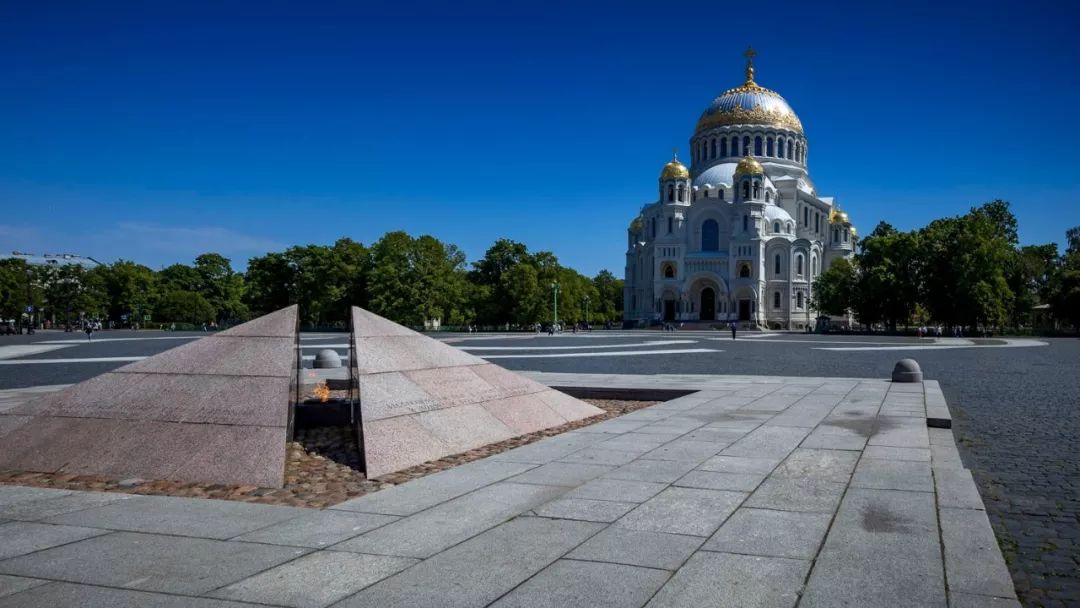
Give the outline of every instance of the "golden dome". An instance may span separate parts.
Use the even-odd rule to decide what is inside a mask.
[[[777,92],[758,85],[754,79],[753,57],[757,54],[751,48],[745,54],[748,60],[745,74],[746,78],[743,85],[725,91],[715,98],[701,116],[695,129],[696,133],[719,126],[747,124],[785,128],[801,134],[803,130],[801,122],[786,100]]]
[[[849,215],[835,206],[830,212],[829,217],[829,222],[831,223],[850,224]]]
[[[690,177],[688,169],[683,164],[679,162],[676,154],[672,160],[665,164],[660,175],[660,180],[687,179]]]
[[[754,158],[748,154],[740,160],[736,167],[734,175],[736,178],[745,175],[764,175],[764,167]]]
[[[637,217],[632,220],[629,226],[629,231],[635,233],[640,232],[643,226],[643,221],[641,217]]]

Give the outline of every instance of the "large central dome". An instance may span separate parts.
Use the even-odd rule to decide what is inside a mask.
[[[791,129],[801,134],[803,132],[801,122],[786,100],[776,92],[758,85],[754,80],[754,70],[751,59],[746,66],[746,80],[743,85],[725,91],[713,100],[698,121],[695,134],[716,126],[741,124],[752,125],[773,126]]]

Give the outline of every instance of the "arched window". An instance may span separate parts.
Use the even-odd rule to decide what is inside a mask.
[[[774,157],[774,140],[771,136],[767,138],[767,156]]]
[[[820,213],[816,213],[814,217],[815,217],[815,232],[820,232],[820,221],[821,215]]]
[[[671,279],[675,278],[675,270],[673,266],[669,264],[670,265],[665,265],[664,270],[664,278]]]
[[[739,156],[738,141],[738,136],[732,136],[731,141],[731,156]]]
[[[742,149],[744,155],[749,155],[751,150],[751,140],[749,136],[744,136],[742,142]]]
[[[719,251],[719,226],[715,219],[707,219],[702,225],[702,251]]]
[[[715,158],[717,155],[717,142],[715,138],[711,140],[711,158]]]
[[[760,182],[755,181],[753,184],[753,198],[755,199],[759,199],[760,197]]]
[[[773,305],[774,309],[779,309],[781,306],[781,293],[778,291],[774,292]]]
[[[754,143],[754,150],[755,150],[754,154],[757,156],[763,156],[762,142],[762,138],[760,136],[756,136]]]
[[[678,189],[678,201],[680,202],[684,202],[685,200],[685,187],[683,184],[679,184]]]
[[[672,233],[673,229],[673,218],[669,216],[667,219],[668,219],[668,228],[667,230],[668,234]]]
[[[751,269],[749,264],[744,264],[740,267],[739,278],[751,278]]]
[[[790,234],[794,233],[794,225],[792,222],[788,222],[787,225],[787,232]]]
[[[773,232],[776,233],[780,233],[781,229],[780,226],[780,222],[776,221],[778,222],[774,222],[773,227]]]
[[[766,202],[771,202],[771,193],[767,191],[766,190],[765,198]]]
[[[674,201],[675,194],[674,185],[669,184],[668,189],[668,201]]]
[[[654,238],[656,237],[656,218],[654,217],[652,218],[651,219],[651,237]]]
[[[803,276],[803,257],[800,253],[796,257],[796,272],[797,276]]]
[[[748,224],[749,216],[744,215],[742,219],[743,219],[743,231],[747,231],[748,229]]]
[[[774,274],[779,275],[781,274],[781,268],[782,260],[781,256],[778,252],[774,258]]]
[[[803,217],[804,221],[804,226],[808,226],[809,224],[809,207],[804,207],[803,211],[804,211]]]
[[[780,138],[777,142],[778,149],[777,154],[778,157],[783,158],[785,157],[784,146],[784,139]]]
[[[718,195],[718,196],[721,201],[725,200],[725,193],[724,189],[720,189]]]
[[[787,157],[790,161],[794,159],[794,144],[792,139],[788,139],[788,150]]]
[[[804,304],[803,294],[801,291],[797,293],[797,308],[802,309]]]
[[[720,143],[720,157],[727,157],[727,138],[721,138]]]
[[[743,198],[747,200],[750,196],[750,185],[748,180],[743,182]]]

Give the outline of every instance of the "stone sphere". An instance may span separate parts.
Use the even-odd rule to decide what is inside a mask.
[[[325,349],[318,352],[314,360],[314,368],[321,369],[326,369],[339,368],[342,366],[340,357],[338,353],[331,349]]]
[[[892,374],[892,382],[921,382],[924,378],[919,364],[913,358],[899,360],[895,365]]]

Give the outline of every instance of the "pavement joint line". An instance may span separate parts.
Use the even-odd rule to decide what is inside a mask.
[[[712,349],[699,348],[693,349],[648,350],[638,351],[612,351],[579,353],[581,352],[557,353],[529,354],[476,355],[484,359],[522,359],[547,358],[594,357],[639,356],[646,355],[677,354],[710,353],[726,352],[719,349]]]

